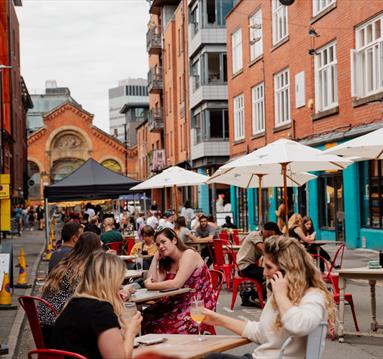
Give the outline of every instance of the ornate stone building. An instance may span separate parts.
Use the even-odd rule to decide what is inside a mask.
[[[137,178],[135,157],[137,157],[136,148],[126,150],[124,144],[92,124],[93,116],[75,103],[67,101],[58,106],[43,116],[43,126],[28,137],[29,199],[33,201],[42,201],[44,185],[51,184],[60,180],[75,170],[90,157],[94,159],[106,167],[133,178]]]

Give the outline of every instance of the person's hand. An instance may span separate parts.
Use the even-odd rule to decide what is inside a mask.
[[[143,319],[141,314],[142,313],[138,311],[130,320],[126,331],[134,337],[140,332],[141,328],[141,323]]]
[[[112,249],[109,249],[105,252],[108,253],[112,254],[117,255],[117,251]]]
[[[146,280],[144,282],[145,288],[147,288],[149,290],[153,289],[153,280],[152,276],[148,276]]]
[[[124,302],[128,301],[130,297],[134,292],[135,294],[135,288],[133,286],[129,285],[126,286],[120,289],[118,293],[121,298]]]
[[[280,271],[277,271],[270,280],[270,282],[272,286],[272,291],[275,296],[276,296],[283,297],[281,296],[287,297],[288,287],[288,282],[287,280]]]
[[[201,313],[205,315],[203,322],[204,323],[208,325],[220,325],[220,315],[217,313],[213,311],[206,308],[202,308],[201,311]]]

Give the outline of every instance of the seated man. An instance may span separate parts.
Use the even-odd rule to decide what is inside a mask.
[[[81,224],[73,221],[71,221],[64,224],[61,234],[61,237],[63,242],[61,246],[53,253],[49,265],[48,272],[50,272],[59,262],[62,259],[70,252],[75,245],[78,239],[83,232],[83,228]]]
[[[120,232],[116,231],[114,225],[114,218],[112,217],[108,217],[103,220],[104,229],[104,233],[101,234],[100,238],[104,245],[112,242],[122,242],[123,238]]]
[[[241,275],[247,277],[252,278],[262,283],[264,282],[263,269],[259,262],[263,254],[263,241],[267,238],[274,235],[282,235],[277,224],[273,222],[267,222],[263,227],[262,232],[254,231],[249,233],[244,240],[237,254],[237,263]],[[246,298],[241,292],[242,301],[244,305],[248,304],[251,293],[249,292]]]
[[[201,215],[199,218],[199,225],[196,229],[195,231],[195,235],[196,239],[207,239],[212,240],[217,237],[216,236],[216,230],[212,225],[208,224],[208,219],[205,215]],[[208,247],[206,247],[202,249],[201,253],[201,257],[205,260],[208,267],[212,264],[213,260],[210,255],[210,252]],[[211,247],[210,251],[213,251],[213,248]],[[207,258],[207,261],[204,259]]]
[[[225,222],[222,226],[222,228],[237,229],[237,228],[234,223],[231,222],[231,216],[226,216],[225,218]]]

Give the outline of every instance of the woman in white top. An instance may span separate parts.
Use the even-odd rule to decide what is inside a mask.
[[[285,351],[285,357],[291,359],[304,359],[307,341],[307,335],[319,325],[322,320],[329,320],[331,325],[335,319],[335,308],[332,296],[328,291],[319,271],[303,245],[293,238],[274,236],[267,239],[264,243],[264,275],[270,281],[272,293],[263,310],[259,322],[246,322],[219,314],[206,309],[203,310],[206,324],[219,325],[253,341],[258,345],[252,354],[246,354],[242,357],[218,353],[211,353],[206,359],[252,358],[273,359],[278,358],[283,343],[287,337],[293,336],[293,340]]]

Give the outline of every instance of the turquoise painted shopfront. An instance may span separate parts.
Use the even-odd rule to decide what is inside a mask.
[[[306,213],[312,218],[316,231],[318,239],[331,240],[344,240],[348,248],[356,248],[383,249],[383,165],[382,161],[364,161],[352,165],[340,172],[322,172],[314,173],[319,177],[307,183],[307,198]],[[257,228],[258,218],[258,209],[257,190],[249,189],[247,193],[247,209],[248,229],[253,230]],[[263,220],[276,221],[275,213],[280,195],[277,189],[270,189],[263,192],[267,196],[263,206],[268,216]],[[238,188],[231,186],[231,201],[235,223],[241,227],[241,219],[243,210],[238,204]],[[299,194],[299,189],[293,188],[292,205],[295,212],[302,208],[301,202],[302,198],[298,202]]]

